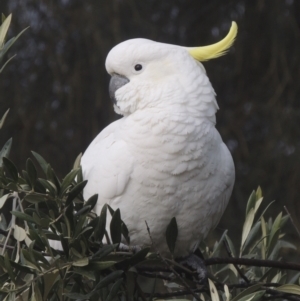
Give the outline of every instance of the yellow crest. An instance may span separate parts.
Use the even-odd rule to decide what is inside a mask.
[[[225,54],[229,49],[232,45],[236,37],[238,29],[236,22],[233,21],[229,32],[225,38],[218,42],[214,44],[206,46],[200,47],[185,47],[193,58],[199,61],[205,61],[219,57]]]

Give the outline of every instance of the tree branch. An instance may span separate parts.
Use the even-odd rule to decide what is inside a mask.
[[[269,260],[254,259],[242,258],[219,258],[215,257],[217,258],[210,258],[205,260],[205,263],[208,267],[209,265],[222,264],[236,264],[249,266],[268,267],[278,268],[283,269],[287,269],[291,270],[300,271],[300,264],[294,263],[285,262]]]

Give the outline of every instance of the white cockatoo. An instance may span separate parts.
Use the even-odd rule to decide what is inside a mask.
[[[233,188],[235,176],[234,164],[230,153],[215,127],[216,121],[215,115],[218,108],[213,88],[200,61],[208,60],[223,55],[233,43],[237,32],[237,26],[234,21],[228,34],[221,42],[208,46],[190,48],[160,43],[145,39],[131,39],[117,45],[109,53],[106,60],[106,70],[111,75],[110,92],[116,113],[124,116],[107,127],[95,138],[84,154],[81,161],[83,176],[88,182],[84,190],[85,199],[98,193],[98,202],[94,209],[98,215],[106,202],[114,209],[120,209],[122,219],[128,227],[131,244],[141,246],[151,245],[145,222],[149,225],[154,247],[163,254],[168,254],[165,233],[171,217],[175,217],[178,225],[178,236],[174,253],[175,257],[187,256],[193,252],[207,235],[218,223],[226,207]]]

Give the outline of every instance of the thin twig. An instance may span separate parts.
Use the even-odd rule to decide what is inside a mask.
[[[63,210],[63,212],[54,220],[49,223],[49,225],[51,225],[55,223],[62,217],[63,217],[63,216],[65,212],[65,210]]]
[[[288,214],[291,221],[296,231],[300,238],[300,231],[297,226],[292,217],[289,211],[285,205],[284,208],[287,213]]]
[[[139,272],[139,276],[140,275],[150,278],[156,278],[165,280],[170,281],[174,281],[174,277],[161,274],[156,273],[144,272]]]
[[[8,249],[12,250],[16,247],[9,245],[4,246]],[[3,246],[5,245],[0,243],[0,247],[5,247]]]
[[[192,294],[195,299],[199,301],[201,301],[201,300],[197,294],[193,291],[187,283],[175,270],[165,259],[165,258],[161,256],[161,255],[157,250],[157,253],[160,258],[170,269],[183,284],[186,287],[190,294]],[[150,239],[153,247],[155,247],[153,241],[147,221],[145,221],[145,222]]]
[[[233,264],[235,268],[239,274],[243,279],[246,283],[250,283],[250,280],[246,277],[242,271],[238,266],[237,264]],[[228,255],[230,258],[234,258],[234,257],[230,249],[227,241],[225,239],[223,242],[225,246],[226,252],[227,250]]]

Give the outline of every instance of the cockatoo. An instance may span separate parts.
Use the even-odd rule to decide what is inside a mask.
[[[165,235],[167,226],[173,216],[177,219],[178,233],[174,254],[175,258],[187,256],[197,249],[198,245],[218,223],[227,205],[233,188],[235,176],[234,164],[230,153],[215,127],[216,121],[215,115],[218,109],[214,90],[200,61],[212,59],[223,55],[233,43],[237,32],[237,24],[233,21],[231,28],[227,36],[219,42],[210,46],[190,48],[156,42],[142,38],[128,40],[117,45],[109,53],[106,60],[106,70],[111,76],[109,92],[114,104],[114,111],[124,116],[106,127],[93,141],[84,154],[81,161],[83,176],[88,182],[84,190],[85,199],[98,193],[98,201],[94,209],[99,215],[104,204],[108,204],[114,209],[120,209],[122,219],[128,227],[131,245],[145,246],[153,244],[153,248],[164,254],[169,253]],[[153,241],[150,241],[145,221],[147,221]]]

